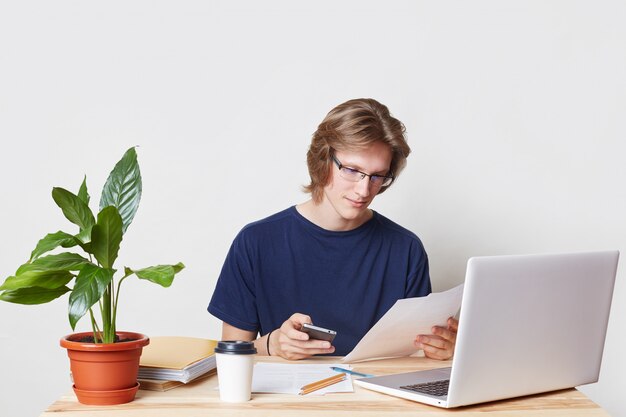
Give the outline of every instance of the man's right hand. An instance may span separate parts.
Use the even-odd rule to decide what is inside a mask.
[[[309,334],[300,331],[304,323],[313,324],[309,316],[299,313],[295,313],[287,320],[282,324],[280,328],[273,331],[270,338],[270,353],[274,356],[280,356],[289,360],[295,360],[307,358],[317,354],[326,354],[333,353],[336,349],[327,341],[309,339]]]

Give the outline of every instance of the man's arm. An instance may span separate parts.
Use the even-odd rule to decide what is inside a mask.
[[[256,332],[248,331],[237,328],[223,321],[222,326],[222,340],[230,340],[251,341],[255,341],[255,346],[259,354],[265,355],[268,353],[263,353],[260,349],[260,345],[257,345],[257,340],[255,340]]]
[[[295,313],[277,329],[266,335],[255,339],[258,333],[239,329],[225,322],[222,325],[222,340],[233,340],[254,341],[258,354],[263,355],[279,356],[291,360],[304,359],[316,354],[320,354],[333,353],[335,349],[329,342],[313,339],[309,340],[309,335],[300,331],[301,327],[303,323],[312,323],[310,317],[299,313]],[[267,340],[270,336],[269,351]]]

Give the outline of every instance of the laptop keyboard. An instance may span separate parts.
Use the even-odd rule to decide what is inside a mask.
[[[449,383],[449,379],[441,380],[424,383],[416,384],[412,385],[402,386],[400,388],[434,396],[446,396],[448,392]]]

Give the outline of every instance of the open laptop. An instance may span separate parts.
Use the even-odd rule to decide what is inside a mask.
[[[568,388],[598,381],[619,255],[618,251],[580,253],[481,257],[471,258],[468,262],[454,358],[451,367],[431,370],[359,379],[353,381],[364,388],[432,405],[449,408]]]

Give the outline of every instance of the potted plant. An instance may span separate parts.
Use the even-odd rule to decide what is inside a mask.
[[[48,234],[38,242],[28,261],[19,267],[14,275],[7,278],[0,287],[0,300],[23,304],[43,304],[69,293],[69,320],[72,330],[83,316],[89,313],[92,331],[72,334],[61,338],[61,345],[68,349],[75,391],[79,401],[88,404],[117,404],[132,401],[138,388],[137,377],[141,349],[149,343],[148,337],[142,334],[118,331],[116,326],[119,296],[122,282],[132,275],[166,287],[170,286],[176,274],[184,268],[183,264],[153,266],[139,269],[124,267],[117,278],[114,266],[123,237],[135,215],[141,198],[142,182],[135,148],[130,148],[112,170],[103,188],[97,216],[89,208],[90,198],[85,177],[76,195],[63,188],[53,188],[52,197],[67,219],[79,228],[77,234],[60,231]],[[60,248],[74,250],[48,254]]]

